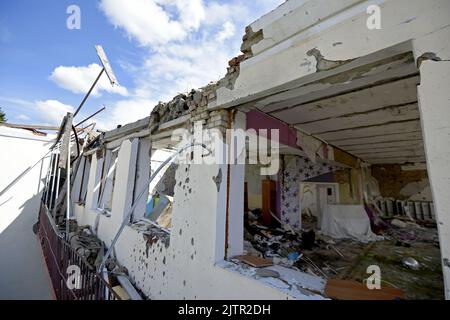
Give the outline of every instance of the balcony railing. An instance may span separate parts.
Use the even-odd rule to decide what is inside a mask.
[[[82,257],[78,254],[62,236],[52,219],[45,204],[42,204],[40,209],[38,234],[51,280],[55,295],[58,300],[120,300],[120,298],[107,282],[96,272],[95,268],[84,261]],[[79,274],[75,274],[76,279],[73,278],[73,270],[79,270]]]

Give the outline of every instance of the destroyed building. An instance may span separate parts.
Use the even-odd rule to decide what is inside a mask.
[[[450,298],[450,199],[447,194],[450,170],[449,154],[450,114],[448,110],[450,75],[450,32],[448,24],[449,1],[389,0],[376,2],[381,10],[382,28],[373,30],[367,27],[369,1],[289,0],[249,25],[243,38],[242,55],[230,60],[226,77],[203,88],[177,95],[172,101],[158,104],[148,117],[107,132],[87,135],[82,140],[75,138],[68,154],[61,145],[55,146],[43,196],[37,228],[57,296],[63,299],[439,299]],[[226,132],[231,129],[249,133],[247,139],[275,141],[267,132],[278,130],[277,170],[273,173],[267,163],[243,161],[259,151],[235,152],[235,141]],[[177,131],[195,135],[197,128],[222,133],[218,144],[231,161],[205,163],[215,156],[204,141],[195,140],[185,151],[173,138]],[[82,286],[68,289],[57,270],[74,264],[81,266]],[[369,277],[377,270],[381,271],[381,289],[368,290]],[[194,149],[200,152],[204,165],[170,159],[194,157]],[[69,185],[55,173],[61,169],[73,172]],[[56,266],[50,248],[59,250],[61,264]],[[62,126],[60,132],[70,138],[71,130]],[[68,157],[69,168],[57,164]]]

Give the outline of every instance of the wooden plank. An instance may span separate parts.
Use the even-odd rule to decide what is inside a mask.
[[[243,256],[239,256],[233,257],[236,259],[253,267],[258,268],[271,266],[273,265],[272,261],[254,256],[246,255],[241,255]]]
[[[328,297],[333,299],[342,300],[392,300],[405,299],[405,294],[403,290],[389,287],[383,287],[379,290],[369,290],[365,284],[360,283],[356,281],[335,279],[329,279],[326,284],[324,293]]]

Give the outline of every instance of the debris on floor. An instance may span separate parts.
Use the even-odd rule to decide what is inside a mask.
[[[97,236],[95,236],[89,226],[80,226],[74,231],[69,233],[69,242],[71,246],[83,259],[89,265],[95,268],[99,266],[104,255],[104,246],[103,242],[99,240]]]
[[[319,277],[335,286],[338,280],[353,281],[367,289],[365,282],[370,275],[366,269],[372,265],[380,266],[382,289],[376,297],[390,299],[443,299],[443,284],[439,243],[436,225],[430,222],[412,221],[406,216],[396,216],[389,218],[380,218],[375,211],[367,213],[371,222],[372,231],[378,236],[382,236],[382,240],[367,242],[362,242],[355,239],[335,239],[325,235],[317,227],[317,220],[314,216],[305,214],[302,217],[302,232],[291,232],[288,228],[263,226],[261,210],[252,210],[247,216],[244,233],[244,252],[246,259],[251,256],[268,260],[276,266],[280,266]],[[363,292],[360,299],[368,299],[374,296]],[[352,286],[352,290],[356,290],[358,286]],[[345,295],[336,298],[345,299]],[[366,207],[366,211],[370,211],[370,207]]]
[[[103,242],[95,235],[90,226],[79,226],[75,223],[70,223],[69,244],[93,272],[100,266],[105,253],[105,247]],[[123,300],[140,300],[141,298],[140,294],[134,287],[129,280],[127,275],[128,273],[126,269],[120,265],[114,257],[110,257],[104,264],[108,274],[107,281],[117,295]]]

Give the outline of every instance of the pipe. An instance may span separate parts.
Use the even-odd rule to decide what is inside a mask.
[[[55,158],[54,165],[52,171],[51,181],[50,194],[49,205],[48,203],[49,208],[52,208],[52,204],[55,199],[54,198],[54,193],[56,181],[56,175],[58,164],[58,153],[56,152],[54,152],[54,160]]]
[[[61,168],[58,166],[57,174],[56,179],[56,192],[55,203],[53,207],[53,209],[56,205],[56,202],[59,196],[60,177],[61,172]],[[58,163],[59,161],[60,148],[57,149],[58,157]],[[53,210],[52,211],[53,213]]]
[[[88,92],[83,99],[79,106],[75,112],[73,116],[74,119],[79,112],[89,96],[99,80],[101,76],[105,70],[103,67],[101,71],[94,82],[90,88]]]
[[[112,252],[116,243],[122,232],[125,226],[129,221],[131,215],[139,202],[140,198],[147,192],[147,187],[163,168],[174,159],[183,151],[189,148],[197,146],[201,146],[205,149],[211,154],[211,152],[204,144],[196,143],[191,144],[191,145],[184,147],[179,150],[160,165],[156,171],[152,174],[134,202],[134,203],[125,216],[109,248],[104,256],[100,265],[98,268],[98,273],[102,273],[105,264]]]
[[[100,109],[80,122],[75,125],[75,127],[77,127],[84,123],[98,114],[105,110],[106,108],[104,105],[103,108]]]
[[[66,219],[66,240],[69,241],[70,221],[70,211],[71,201],[70,203],[71,195],[70,183],[71,185],[70,176],[71,156],[70,158],[71,151],[71,147],[69,142],[68,147],[67,168],[67,176],[66,180],[67,184],[67,191],[66,196],[67,200]]]
[[[50,188],[51,182],[51,172],[55,162],[55,155],[52,151],[52,153],[50,157],[50,164],[48,170],[49,174],[48,176],[48,180],[46,190],[45,200],[44,200],[47,205],[48,206],[49,206],[49,202],[50,194],[49,194],[51,187]]]

